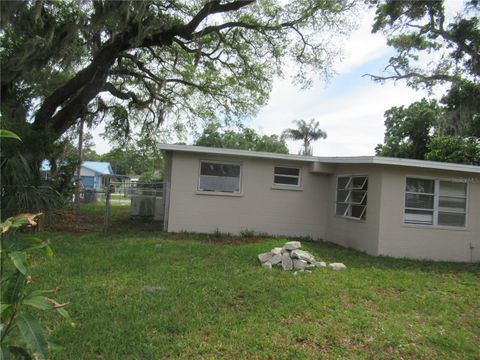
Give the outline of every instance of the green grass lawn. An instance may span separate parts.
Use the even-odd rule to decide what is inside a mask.
[[[313,358],[418,359],[480,359],[480,265],[435,263],[376,258],[325,243],[303,243],[320,260],[345,262],[349,269],[339,273],[328,269],[316,269],[311,273],[300,273],[296,276],[278,269],[268,270],[261,268],[255,255],[285,243],[283,239],[266,239],[256,242],[235,244],[210,242],[207,236],[190,239],[188,235],[178,236],[142,231],[137,229],[104,235],[97,233],[78,234],[40,233],[44,237],[50,237],[55,254],[53,258],[34,257],[35,288],[61,287],[56,300],[69,303],[68,308],[77,325],[74,329],[53,314],[40,314],[48,325],[51,336],[64,346],[64,350],[53,354],[53,359],[133,359],[214,358],[239,359],[243,358],[276,359]]]

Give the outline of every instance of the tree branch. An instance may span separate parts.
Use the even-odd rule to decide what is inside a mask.
[[[401,74],[397,71],[397,75],[385,76],[380,76],[372,74],[363,74],[362,77],[370,77],[372,80],[377,81],[396,80],[394,81],[405,79],[418,78],[425,82],[430,81],[447,81],[452,82],[459,79],[457,77],[445,74],[441,74],[427,75],[416,72],[410,72],[405,74]]]
[[[102,89],[102,93],[106,91],[118,98],[124,100],[129,100],[131,101],[140,107],[146,107],[152,100],[152,98],[151,98],[147,100],[142,100],[138,98],[137,94],[131,91],[126,92],[122,92],[122,91],[117,89],[112,83],[106,82]]]

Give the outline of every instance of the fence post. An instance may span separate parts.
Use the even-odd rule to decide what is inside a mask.
[[[105,193],[106,196],[105,197],[106,204],[105,208],[104,217],[103,232],[107,232],[109,224],[110,201],[110,177],[107,177],[107,181]]]

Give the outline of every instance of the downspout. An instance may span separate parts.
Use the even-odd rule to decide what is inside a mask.
[[[473,263],[474,262],[473,257],[473,253],[476,246],[474,242],[472,240],[469,245],[470,251],[470,263]]]

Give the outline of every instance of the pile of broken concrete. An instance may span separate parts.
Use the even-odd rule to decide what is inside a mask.
[[[328,267],[326,262],[321,261],[317,261],[313,255],[306,251],[300,249],[302,244],[298,241],[291,241],[286,243],[282,248],[278,247],[273,249],[269,252],[263,253],[258,255],[258,259],[261,261],[262,267],[270,269],[273,267],[280,267],[284,270],[294,270],[305,271],[317,267]],[[335,270],[342,270],[347,268],[343,263],[330,263],[328,266],[329,267]]]

